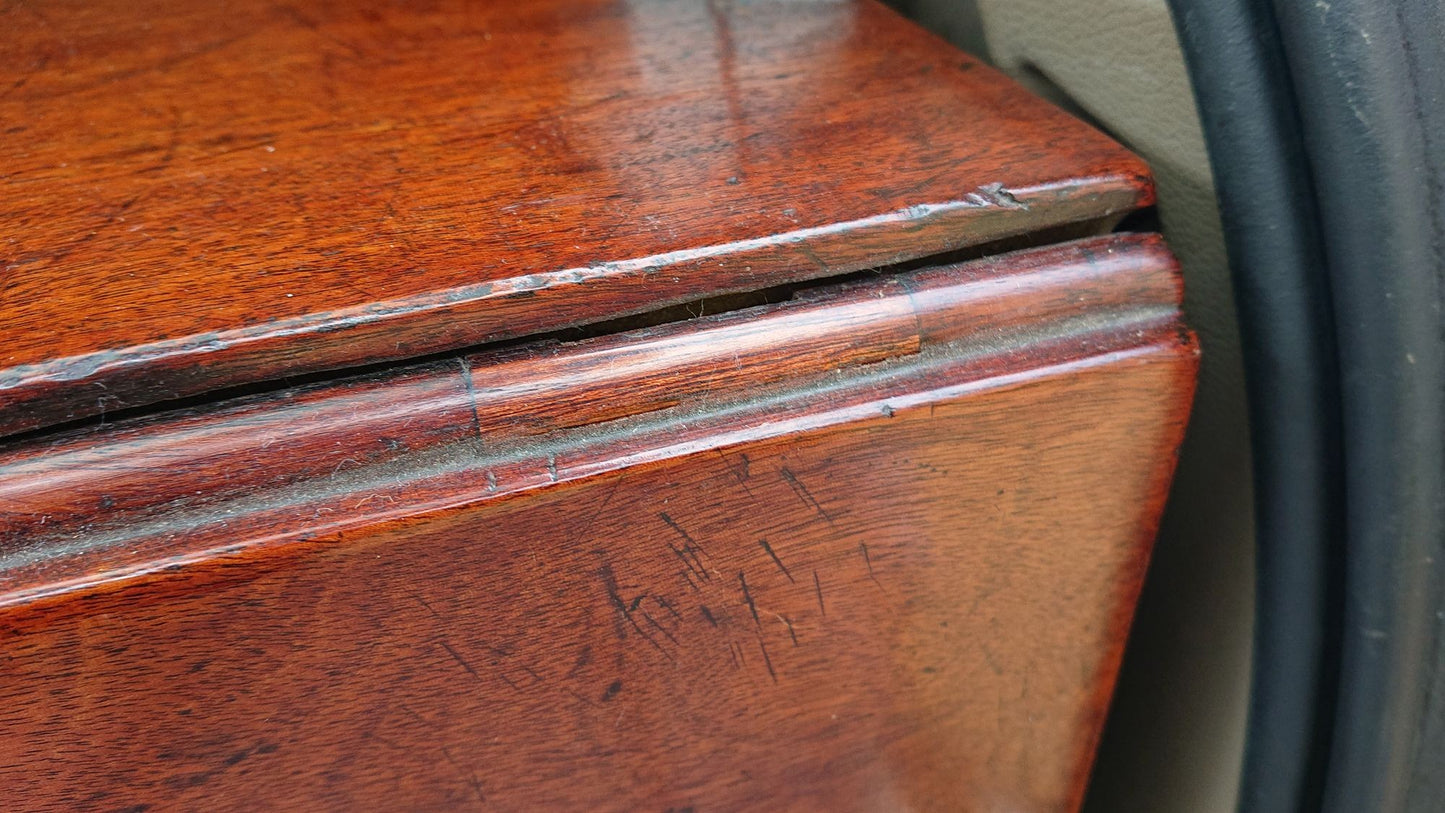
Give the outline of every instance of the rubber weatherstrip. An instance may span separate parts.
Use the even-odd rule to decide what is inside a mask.
[[[1209,149],[1231,265],[1246,366],[1256,489],[1256,618],[1250,710],[1239,809],[1247,813],[1319,809],[1335,698],[1341,606],[1342,481],[1340,397],[1333,314],[1311,178],[1305,158],[1293,91],[1271,7],[1248,0],[1170,0],[1192,81]]]
[[[1445,620],[1445,339],[1445,90],[1445,7],[1434,0],[1335,0],[1305,3],[1276,0],[1273,9],[1295,97],[1312,184],[1317,196],[1325,263],[1337,329],[1345,483],[1344,610],[1339,687],[1323,807],[1330,811],[1438,810],[1445,793],[1445,655],[1439,631]]]

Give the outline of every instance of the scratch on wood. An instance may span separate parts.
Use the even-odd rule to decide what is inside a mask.
[[[763,640],[759,637],[758,641],[764,660],[768,672],[772,680],[775,684],[778,682],[776,673]]]
[[[750,475],[750,460],[744,452],[737,455],[741,460],[740,465],[735,465],[720,448],[716,452],[735,479],[738,484],[750,498],[756,499],[747,483]]]
[[[694,583],[689,575],[688,569],[683,571],[679,571],[679,575],[685,580],[690,588],[695,592],[701,592],[700,588]],[[669,545],[670,549],[673,546]],[[675,548],[674,551],[676,553]]]
[[[648,623],[660,632],[675,645],[679,645],[678,640],[644,610],[640,613]]]
[[[535,683],[539,684],[544,682],[544,680],[539,673],[524,663],[517,662],[519,667],[531,677],[532,677]],[[499,650],[495,650],[499,655],[503,655],[507,654]]]
[[[820,580],[817,571],[813,571],[813,578],[817,600],[821,616],[826,617],[826,611],[824,603]]]
[[[658,516],[686,541],[690,551],[706,553],[705,549],[684,529],[672,518],[665,512],[660,512]]]
[[[760,538],[759,543],[762,548],[785,576],[790,583],[796,583],[788,569],[778,556],[766,538]]]
[[[575,677],[583,668],[591,663],[593,656],[591,646],[584,644],[578,655],[573,665],[564,677],[569,679]]]
[[[757,629],[761,630],[761,626],[759,617],[755,603],[749,589],[743,572],[740,570],[738,576],[740,583],[743,596],[755,622]]]
[[[681,615],[670,601],[663,597],[659,596],[652,596],[653,601],[660,606],[675,618],[679,623],[683,620]]]
[[[665,512],[659,512],[658,517],[685,541],[681,549],[668,543],[669,548],[687,565],[690,570],[698,575],[705,581],[710,581],[711,577],[702,562],[699,553],[706,554],[705,550],[684,528]]]
[[[445,640],[436,642],[468,673],[481,684],[486,682],[479,673],[473,668],[469,662],[465,659],[451,646]],[[497,676],[515,691],[522,692],[521,688],[504,674],[498,671]]]
[[[859,548],[866,565],[870,579],[881,587],[881,583],[879,583],[874,571],[866,544],[860,542]]]
[[[618,490],[623,479],[620,474],[613,482],[611,487],[604,498],[597,506],[582,526],[583,529],[579,536],[584,537],[590,537],[593,528],[597,520],[610,503]]]
[[[486,794],[481,793],[481,781],[477,781],[477,771],[474,771],[469,768],[462,768],[460,763],[443,744],[442,747],[442,757],[447,757],[447,761],[451,763],[452,767],[457,768],[458,773],[467,772],[467,784],[470,784],[472,792],[477,794],[477,801],[487,801]]]
[[[832,518],[821,506],[802,482],[788,467],[782,467],[779,472],[783,479],[787,482],[799,499],[818,513],[827,522],[832,523]]]
[[[414,592],[408,591],[408,594],[433,616],[441,620],[441,617],[422,596]]]
[[[710,580],[710,575],[704,570],[699,569],[687,555],[684,550],[679,548],[664,540],[664,542],[672,553],[684,564],[687,570],[682,573],[692,587],[697,590],[696,584],[692,582],[691,578],[687,576],[687,572],[691,572],[698,575],[705,581]]]
[[[674,656],[661,646],[637,623],[628,607],[619,594],[615,575],[610,564],[604,564],[600,572],[610,602],[636,632],[653,647],[670,660],[675,660]]]

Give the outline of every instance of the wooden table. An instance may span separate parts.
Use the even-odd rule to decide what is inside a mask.
[[[1146,167],[1121,147],[874,3],[545,1],[517,5],[140,1],[6,5],[0,27],[0,499],[0,795],[7,809],[1067,809],[1079,803],[1190,401],[1197,350],[1180,322],[1178,269],[1157,236],[1109,233],[1123,215],[1153,202]]]

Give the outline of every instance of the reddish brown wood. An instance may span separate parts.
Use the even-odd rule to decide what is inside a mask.
[[[1178,323],[1176,269],[1153,238],[1110,238],[817,292],[804,301],[579,343],[470,359],[477,421],[456,406],[460,364],[283,396],[272,407],[324,415],[293,435],[295,462],[234,430],[265,410],[257,402],[107,429],[13,452],[0,467],[0,485],[14,485],[24,467],[104,451],[109,443],[168,448],[212,478],[252,457],[290,472],[196,509],[175,505],[144,464],[118,481],[97,470],[95,482],[154,483],[152,503],[134,497],[111,523],[91,506],[56,503],[72,513],[63,530],[9,534],[0,561],[0,781],[11,807],[538,809],[1065,809],[1078,803],[1190,399],[1196,350]],[[416,417],[409,445],[332,476],[341,404],[357,405],[350,444],[364,449]],[[163,439],[183,429],[226,439],[190,457]],[[736,351],[750,359],[727,379],[707,371]],[[459,419],[472,434],[451,441]],[[671,392],[662,402],[633,394]]]
[[[167,0],[6,3],[0,19],[0,434],[242,383],[430,353],[639,311],[700,296],[858,270],[1066,223],[1104,220],[1151,201],[1145,167],[1121,147],[871,2],[746,4],[561,0],[525,3],[236,2],[221,4]]]
[[[258,491],[339,474],[473,439],[488,449],[536,435],[679,407],[692,402],[726,403],[768,386],[803,386],[835,373],[969,339],[992,338],[1042,327],[1093,311],[1171,308],[1179,293],[1168,252],[1155,236],[1126,236],[1085,241],[803,293],[793,301],[570,343],[487,353],[374,375],[364,379],[324,384],[35,441],[0,453],[0,554],[82,530],[92,533]]]

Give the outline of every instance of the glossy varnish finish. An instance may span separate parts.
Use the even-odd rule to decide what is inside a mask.
[[[1068,223],[1107,220],[1151,200],[1144,167],[1125,150],[871,2],[684,3],[577,0],[481,4],[198,2],[8,3],[0,12],[0,410],[0,432],[8,433],[248,382],[432,353],[638,311],[711,294],[842,273]]]
[[[473,441],[491,454],[545,434],[702,403],[727,404],[765,387],[821,385],[833,377],[883,361],[907,359],[955,342],[1012,339],[1094,312],[1170,313],[1179,289],[1167,251],[1155,237],[1121,237],[1086,241],[801,293],[792,301],[566,344],[549,344],[478,354],[131,422],[46,438],[0,453],[0,557],[16,558],[54,542],[135,527],[139,522],[307,481],[317,481]]]
[[[1152,238],[1109,238],[811,293],[804,301],[568,345],[527,348],[272,397],[271,407],[322,416],[284,440],[293,461],[232,430],[262,410],[255,401],[13,448],[0,463],[0,486],[58,460],[99,460],[113,442],[168,457],[168,463],[252,478],[244,495],[215,488],[212,504],[190,506],[140,465],[123,475],[95,465],[87,501],[29,491],[55,518],[5,535],[0,683],[0,782],[18,807],[532,809],[1065,809],[1078,801],[1192,391],[1194,345],[1177,321],[1177,281],[1170,258]],[[166,446],[169,430],[218,437],[210,446]],[[735,354],[746,359],[727,380],[706,372]],[[275,479],[241,465],[276,460]]]

